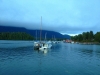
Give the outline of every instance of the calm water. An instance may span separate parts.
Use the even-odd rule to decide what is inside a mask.
[[[61,43],[53,45],[53,48],[48,50],[47,53],[44,54],[42,51],[38,51],[33,49],[33,41],[0,41],[0,75],[100,75],[100,45],[87,45],[73,44]]]

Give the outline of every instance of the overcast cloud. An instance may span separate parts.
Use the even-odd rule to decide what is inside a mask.
[[[7,24],[5,25],[12,26],[18,26],[24,27],[30,29],[38,29],[40,28],[41,20],[41,15],[42,17],[42,29],[49,30],[53,30],[62,33],[73,34],[77,34],[81,33],[85,31],[89,31],[91,30],[95,32],[99,31],[100,29],[100,0],[0,0],[0,22],[4,22],[7,23],[9,22],[14,24]]]

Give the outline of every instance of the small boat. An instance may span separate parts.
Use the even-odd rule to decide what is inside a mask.
[[[34,50],[39,50],[40,47],[40,43],[38,42],[34,42]]]

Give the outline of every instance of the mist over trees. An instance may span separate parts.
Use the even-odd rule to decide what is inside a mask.
[[[71,40],[79,42],[100,42],[100,32],[98,32],[95,34],[94,35],[93,31],[89,31],[91,32],[84,32],[81,34],[75,36],[71,36]]]

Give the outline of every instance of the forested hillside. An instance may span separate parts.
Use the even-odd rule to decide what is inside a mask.
[[[22,27],[18,27],[8,26],[0,26],[0,32],[23,32],[29,34],[35,38],[37,37],[39,39],[40,37],[40,30],[36,29],[36,30],[27,29]],[[41,38],[45,38],[45,33],[48,40],[49,39],[53,39],[51,38],[62,39],[70,39],[70,36],[68,35],[62,35],[61,33],[53,31],[46,30],[42,30],[42,34]],[[37,36],[36,35],[37,33]]]
[[[0,40],[33,40],[34,39],[33,36],[30,35],[26,33],[22,32],[0,32]]]
[[[93,31],[89,31],[91,32],[84,32],[81,34],[74,36],[73,36],[70,38],[74,41],[83,42],[100,42],[100,32],[98,32],[95,34],[94,35]]]

